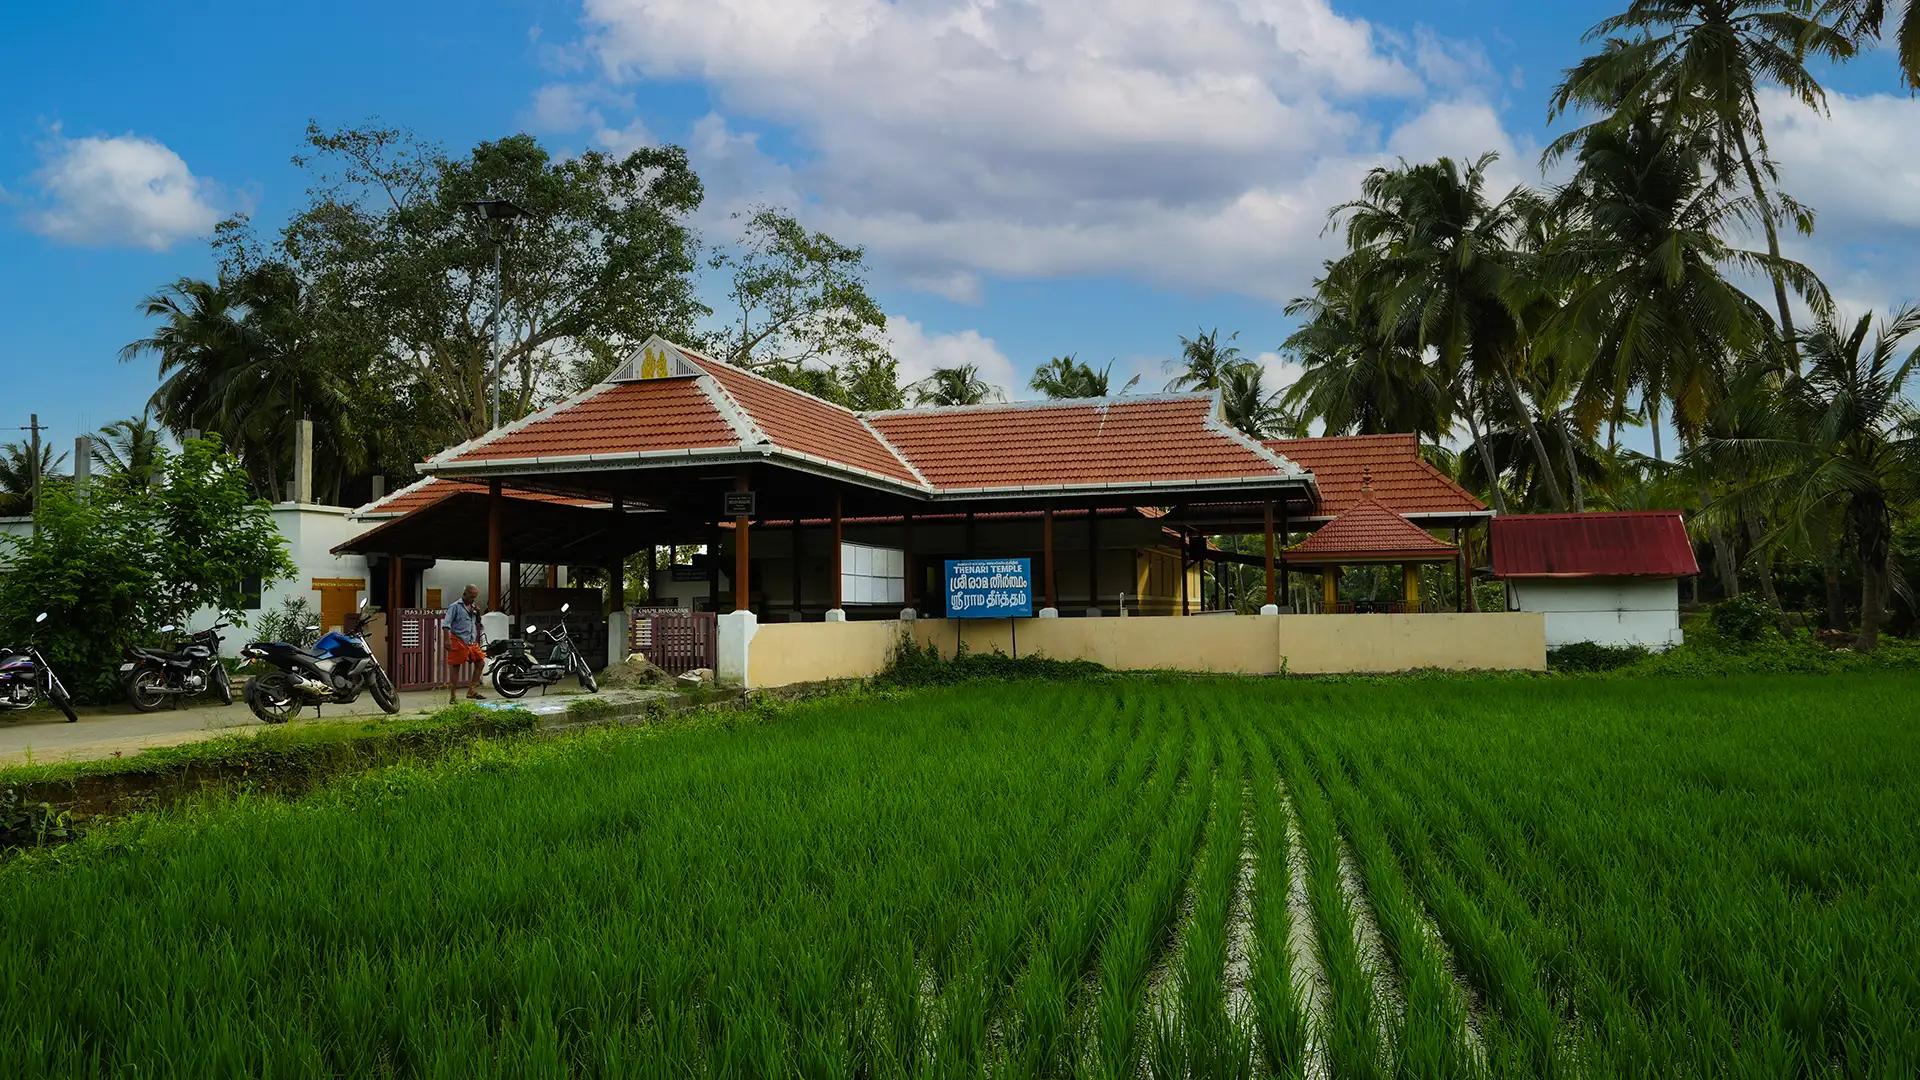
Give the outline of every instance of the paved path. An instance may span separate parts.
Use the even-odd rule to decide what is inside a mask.
[[[140,714],[127,707],[79,707],[79,722],[68,724],[56,710],[38,709],[28,713],[0,713],[0,765],[107,758],[153,748],[180,744],[263,727],[242,701],[225,708],[206,699],[210,704]],[[514,704],[543,715],[562,713],[580,694],[550,692],[543,697],[536,691]],[[446,706],[445,690],[401,693],[401,715],[414,715]],[[382,714],[368,694],[350,706],[330,705],[323,707],[320,721],[356,719]],[[658,691],[606,690],[600,696],[614,704],[658,695]],[[294,723],[315,723],[310,707]],[[500,705],[498,697],[489,693],[489,704]]]

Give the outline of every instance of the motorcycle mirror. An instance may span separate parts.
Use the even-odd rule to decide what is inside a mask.
[[[369,599],[368,597],[363,597],[359,600],[358,609],[364,611],[368,605]]]
[[[48,613],[42,612],[37,615],[35,621],[36,625],[45,622],[48,617]]]
[[[166,624],[161,627],[159,631],[161,633],[171,633],[177,630],[176,624]]]
[[[570,603],[563,603],[562,607],[560,610],[562,614],[567,613],[570,609]]]
[[[316,632],[321,628],[316,624],[310,624],[303,628],[308,632]]]
[[[526,627],[526,633],[531,634],[535,633],[539,630],[537,626],[530,624]]]

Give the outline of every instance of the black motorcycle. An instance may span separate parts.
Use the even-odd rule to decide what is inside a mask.
[[[177,704],[180,698],[211,692],[224,705],[231,705],[235,699],[230,679],[219,657],[220,631],[230,625],[222,622],[179,641],[172,650],[135,645],[128,650],[127,659],[119,668],[130,704],[139,712],[153,712],[172,699]],[[174,634],[178,628],[170,625],[161,628],[161,634]]]
[[[526,637],[496,640],[487,645],[485,651],[490,660],[491,682],[502,698],[518,699],[532,688],[552,685],[569,676],[577,676],[581,689],[597,694],[597,684],[584,657],[575,648],[562,618],[555,629],[544,631],[531,624],[525,628]],[[533,642],[537,642],[548,652],[544,660],[537,657]],[[563,605],[561,611],[563,617],[571,605]]]
[[[242,657],[264,663],[276,669],[250,678],[244,694],[250,710],[264,723],[279,724],[293,718],[303,706],[313,705],[317,714],[323,704],[350,704],[367,691],[386,714],[398,713],[399,703],[394,685],[371,651],[360,628],[350,632],[332,631],[309,647],[281,642],[253,642],[242,651]]]
[[[31,638],[23,650],[0,646],[0,711],[23,711],[36,705],[43,696],[50,701],[65,715],[67,722],[78,722],[70,695]],[[43,611],[35,620],[35,633],[49,616]]]

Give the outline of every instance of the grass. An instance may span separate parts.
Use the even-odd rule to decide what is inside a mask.
[[[1920,929],[1920,735],[1910,715],[1920,675],[1861,671],[1832,677],[1287,680],[1135,678],[966,684],[813,700],[676,729],[596,729],[551,740],[477,739],[460,752],[351,774],[295,800],[241,794],[134,816],[0,865],[0,1075],[825,1076],[1471,1076],[1910,1075],[1920,1063]]]

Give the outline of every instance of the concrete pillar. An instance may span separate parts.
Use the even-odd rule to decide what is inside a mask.
[[[747,679],[751,642],[757,630],[757,619],[751,611],[744,609],[718,616],[715,683],[726,686],[743,687],[748,685]]]
[[[85,499],[89,482],[93,451],[92,437],[88,435],[76,436],[73,460],[73,492],[77,499]]]
[[[313,421],[305,419],[296,422],[294,437],[294,469],[292,501],[303,504],[311,503],[313,499]]]
[[[386,477],[381,474],[375,474],[371,479],[371,501],[378,501],[386,496]]]
[[[607,654],[609,667],[621,663],[631,652],[628,613],[624,608],[618,608],[608,613],[607,632]]]
[[[487,521],[488,582],[487,607],[489,611],[500,611],[502,597],[501,578],[503,497],[501,493],[501,482],[497,479],[488,481]]]

